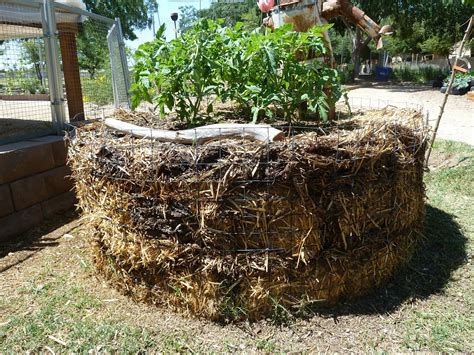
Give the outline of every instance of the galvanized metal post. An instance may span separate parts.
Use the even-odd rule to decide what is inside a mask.
[[[117,26],[118,34],[117,32],[119,49],[121,64],[124,80],[128,106],[130,108],[131,104],[130,99],[130,78],[129,74],[127,57],[126,58],[125,44],[122,31],[121,23],[119,18],[115,18],[115,22]]]
[[[56,127],[57,132],[59,135],[64,128],[66,120],[64,105],[64,99],[63,88],[59,58],[58,33],[56,24],[54,0],[44,0],[44,5],[41,9],[41,14],[43,33],[45,41],[47,69],[53,121]]]

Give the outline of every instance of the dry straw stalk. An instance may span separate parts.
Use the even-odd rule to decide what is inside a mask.
[[[116,286],[137,300],[150,302],[214,320],[247,318],[253,320],[270,315],[276,304],[292,309],[312,303],[332,304],[341,299],[361,295],[381,285],[410,259],[422,228],[424,213],[423,161],[427,133],[421,116],[417,111],[387,109],[368,112],[353,119],[316,130],[300,130],[281,141],[264,143],[235,139],[226,139],[195,146],[144,141],[125,135],[117,135],[98,124],[78,128],[70,159],[82,211],[90,217],[90,233],[94,240],[94,253],[97,266]]]

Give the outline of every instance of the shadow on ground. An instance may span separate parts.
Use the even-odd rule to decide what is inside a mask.
[[[415,254],[410,263],[397,274],[392,281],[371,294],[357,299],[340,304],[336,307],[324,309],[315,309],[311,311],[317,314],[336,317],[344,315],[371,314],[382,314],[393,311],[403,303],[426,298],[441,291],[451,279],[452,273],[466,262],[467,255],[466,250],[467,239],[462,233],[458,224],[451,215],[437,208],[427,205],[425,224],[424,240],[420,241]]]
[[[345,85],[345,89],[352,90],[364,88],[383,89],[393,92],[402,93],[404,92],[409,93],[414,93],[418,92],[427,91],[439,92],[439,88],[433,88],[432,86],[428,85],[412,83],[405,83],[405,84],[394,81],[388,82],[379,82],[373,79],[371,80],[358,80],[353,83]]]
[[[408,84],[404,85],[394,85],[392,86],[380,87],[386,89],[391,92],[404,93],[414,93],[418,92],[431,91],[434,93],[439,93],[439,88],[434,88],[430,86],[422,85],[411,84]]]
[[[44,222],[38,227],[27,232],[10,241],[0,243],[0,273],[12,267],[20,264],[24,261],[30,258],[35,254],[45,248],[57,246],[59,244],[58,240],[68,231],[61,229],[68,228],[68,223],[78,218],[78,214],[74,211],[70,211],[63,215],[52,218]],[[58,232],[51,233],[56,230]]]
[[[45,120],[12,119],[0,118],[0,145],[18,141],[49,134],[54,133],[53,126],[51,120],[47,121],[48,117],[46,115]]]

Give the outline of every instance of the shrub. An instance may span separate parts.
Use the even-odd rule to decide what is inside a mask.
[[[341,84],[349,84],[354,82],[353,78],[354,66],[353,64],[346,64],[338,67],[338,70]]]
[[[133,71],[135,76],[132,88],[132,107],[137,107],[143,100],[152,103],[164,114],[166,109],[175,109],[179,118],[191,125],[198,124],[200,120],[198,114],[204,98],[209,100],[207,111],[212,112],[214,100],[233,100],[248,110],[254,122],[263,115],[272,116],[271,105],[285,114],[285,119],[291,122],[300,104],[306,101],[309,111],[318,113],[320,117],[326,118],[329,105],[337,100],[341,94],[339,78],[337,72],[318,60],[306,62],[300,61],[311,54],[322,56],[326,51],[321,33],[329,27],[316,27],[305,33],[297,33],[288,25],[266,34],[246,31],[240,22],[231,28],[222,26],[220,21],[202,20],[177,39],[167,42],[164,37],[164,25],[160,28],[154,41],[140,46],[136,53],[137,62]]]
[[[408,66],[403,66],[398,68],[394,68],[392,78],[397,80],[410,82],[414,82],[422,84],[432,80],[439,81],[443,79],[450,70],[438,68],[433,66],[421,66],[416,68],[412,68]]]
[[[114,103],[112,84],[112,78],[110,68],[108,68],[100,72],[94,78],[90,77],[82,77],[81,79],[83,98],[84,102],[94,104],[98,106],[102,106]]]
[[[45,88],[41,83],[39,79],[35,78],[26,78],[20,80],[19,85],[20,89],[25,93],[34,95],[35,94],[42,94],[46,93],[46,89]]]

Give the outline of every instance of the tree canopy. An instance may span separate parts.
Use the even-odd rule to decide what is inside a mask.
[[[384,2],[376,0],[353,0],[354,5],[360,7],[367,15],[380,24],[391,24],[395,31],[393,35],[384,38],[384,46],[382,50],[387,51],[392,55],[423,53],[432,53],[447,56],[455,43],[461,39],[469,18],[472,14],[471,0],[464,1],[460,0],[389,0]],[[336,20],[335,28],[343,37],[350,33],[340,20]],[[345,51],[340,48],[340,37],[336,42],[336,50],[339,55]],[[375,50],[375,46],[371,45],[371,49]],[[356,43],[353,39],[352,43]]]
[[[262,16],[254,0],[244,0],[243,2],[235,3],[213,2],[208,9],[197,10],[195,7],[189,5],[180,7],[180,11],[179,28],[181,32],[187,31],[200,18],[204,18],[213,20],[224,19],[224,26],[233,26],[238,22],[242,22],[246,30],[252,30],[260,26],[262,21]]]
[[[144,29],[150,26],[151,22],[149,15],[149,8],[153,6],[156,2],[149,0],[103,0],[99,1],[93,0],[84,0],[85,5],[89,11],[111,18],[119,17],[120,19],[123,32],[125,38],[132,40],[137,38],[134,31]]]

